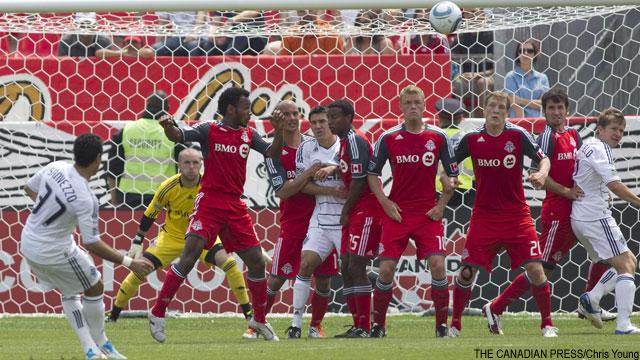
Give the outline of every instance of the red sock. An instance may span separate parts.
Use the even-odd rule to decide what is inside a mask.
[[[166,309],[185,279],[179,272],[174,271],[174,266],[171,266],[167,273],[166,277],[157,299],[151,311],[154,316],[164,318],[166,313]]]
[[[548,281],[540,286],[532,286],[532,293],[541,315],[541,328],[544,328],[546,326],[553,326],[551,315],[551,289]]]
[[[524,273],[520,273],[511,283],[496,299],[492,301],[491,305],[491,311],[497,315],[501,315],[511,303],[517,299],[521,298],[531,286],[531,285]]]
[[[346,296],[346,302],[351,313],[352,314],[353,326],[355,327],[359,326],[358,325],[357,306],[355,296],[351,294]]]
[[[374,323],[378,324],[384,328],[386,324],[386,315],[389,304],[392,298],[393,293],[392,291],[393,287],[393,283],[385,284],[378,281],[374,289],[373,294],[373,315]]]
[[[319,293],[316,291],[313,295],[311,301],[311,309],[312,315],[311,319],[310,326],[318,326],[322,321],[326,313],[329,304],[330,296],[330,292],[326,293]]]
[[[607,264],[599,263],[593,263],[591,264],[585,291],[586,292],[590,292],[598,282],[604,273],[608,270],[609,266]]]
[[[370,333],[371,327],[371,293],[365,294],[354,295],[355,300],[356,304],[356,313],[358,320],[357,327],[365,330]]]
[[[462,330],[461,321],[462,314],[469,301],[471,295],[472,283],[463,288],[456,280],[456,286],[454,287],[453,298],[453,306],[451,327],[455,327],[459,330]]]
[[[275,302],[276,294],[272,294],[268,293],[267,296],[267,300],[265,309],[265,313],[270,313],[274,303]]]
[[[266,316],[267,294],[267,283],[266,278],[256,279],[247,276],[246,281],[249,292],[251,296],[251,300],[254,312],[253,316],[255,321],[262,323],[266,323]]]
[[[449,300],[449,292],[447,288],[435,287],[432,284],[431,291],[431,295],[434,305],[435,309],[436,327],[437,327],[443,324],[447,324]]]

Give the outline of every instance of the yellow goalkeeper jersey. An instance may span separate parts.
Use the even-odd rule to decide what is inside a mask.
[[[191,215],[197,193],[200,189],[200,184],[192,187],[183,187],[181,180],[181,174],[176,174],[163,182],[156,192],[151,202],[145,212],[145,216],[155,220],[161,211],[166,210],[164,225],[162,227],[162,231],[166,232],[168,236],[178,239],[183,239],[188,225],[189,217]]]

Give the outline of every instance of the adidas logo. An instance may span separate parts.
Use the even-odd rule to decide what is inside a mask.
[[[287,151],[283,149],[282,151],[282,155],[286,155],[289,153]]]
[[[395,139],[395,140],[399,140],[403,139],[402,135],[400,134],[396,136]]]
[[[477,142],[485,142],[484,138],[482,136],[478,138]]]

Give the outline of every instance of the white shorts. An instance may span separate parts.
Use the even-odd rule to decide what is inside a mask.
[[[340,228],[336,229],[330,229],[314,227],[309,227],[306,237],[304,241],[302,251],[312,251],[318,254],[324,262],[327,257],[335,247],[338,254],[340,254],[342,234],[342,230]]]
[[[101,274],[97,269],[92,258],[86,253],[82,251],[77,251],[74,255],[67,258],[59,263],[53,264],[40,264],[33,262],[26,258],[25,259],[29,265],[32,273],[36,276],[40,285],[47,290],[56,289],[60,291],[63,296],[70,296],[79,294],[95,285],[101,279]]]
[[[610,259],[623,253],[629,250],[620,229],[612,217],[590,221],[582,221],[571,219],[572,228],[577,238],[587,251],[592,261],[596,262]]]

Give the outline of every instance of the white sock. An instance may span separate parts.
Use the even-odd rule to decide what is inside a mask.
[[[62,296],[62,302],[63,310],[68,320],[71,327],[75,332],[80,341],[80,342],[85,354],[91,349],[98,355],[100,351],[93,339],[90,332],[89,327],[83,314],[83,306],[80,301],[80,296],[72,296],[66,297]]]
[[[83,307],[83,313],[89,328],[92,338],[98,346],[102,346],[107,340],[104,329],[104,318],[105,308],[103,300],[103,294],[95,297],[84,296]]]
[[[302,277],[298,275],[294,284],[294,288],[293,303],[294,312],[292,321],[291,326],[301,328],[302,321],[302,317],[305,312],[306,303],[309,296],[311,280],[310,277]]]
[[[592,302],[599,306],[600,301],[603,296],[609,293],[615,289],[616,285],[616,277],[617,273],[614,268],[610,268],[603,274],[598,282],[594,287],[589,293],[590,298]]]
[[[630,324],[629,317],[632,311],[634,303],[634,299],[636,288],[634,280],[634,275],[632,274],[623,273],[617,276],[615,291],[616,306],[618,310],[617,321],[617,329],[622,330],[627,328]]]

